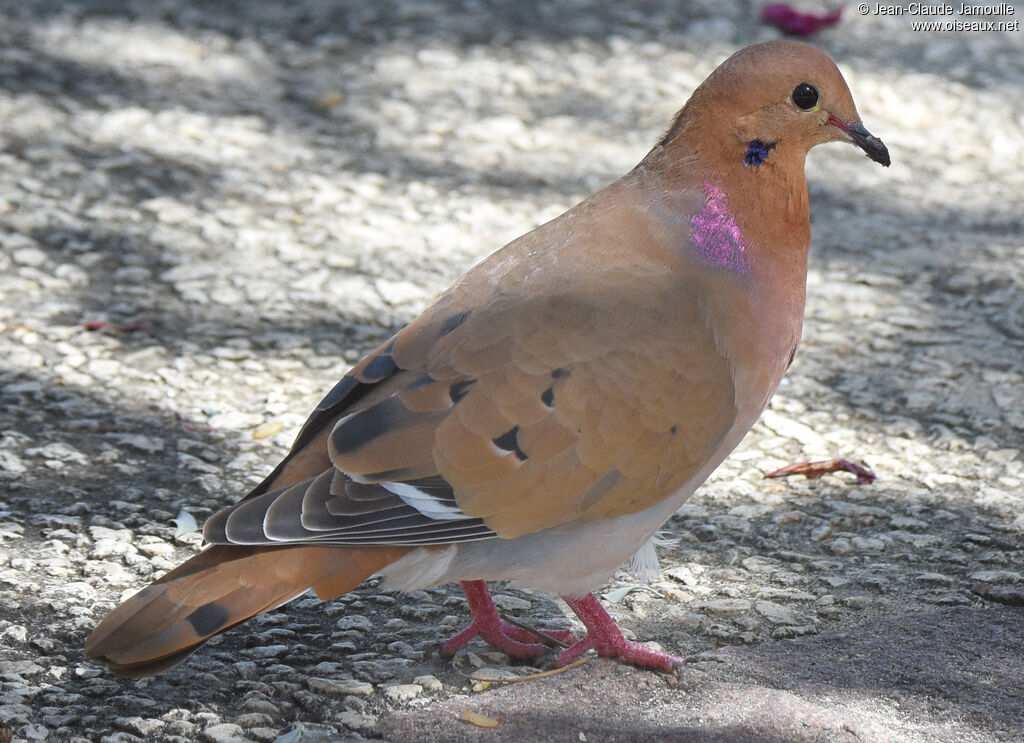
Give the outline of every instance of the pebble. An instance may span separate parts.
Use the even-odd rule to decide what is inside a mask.
[[[273,725],[274,719],[270,713],[264,712],[251,712],[239,716],[234,719],[234,723],[244,729],[266,727]],[[275,707],[274,712],[278,712]]]
[[[132,449],[148,454],[153,454],[163,451],[165,447],[165,440],[156,437],[137,434],[119,434],[113,438],[117,443]]]
[[[209,727],[203,730],[202,734],[202,738],[210,743],[250,743],[252,739],[245,735],[243,729],[239,725],[232,723],[220,723]]]
[[[431,692],[438,692],[442,690],[443,686],[442,682],[432,675],[428,674],[415,677],[413,680],[413,684],[420,686],[423,690]]]
[[[1024,574],[1017,571],[1009,570],[987,570],[973,572],[968,576],[971,580],[990,583],[1017,583],[1024,582]]]
[[[121,718],[115,721],[116,725],[126,731],[143,737],[152,736],[162,729],[166,723],[159,719],[136,717],[130,717],[128,718]]]
[[[373,631],[374,627],[373,623],[365,616],[358,614],[352,614],[340,618],[336,623],[338,630],[357,630],[363,632],[369,632]]]
[[[747,599],[737,598],[726,598],[707,601],[693,602],[690,606],[696,610],[704,610],[714,613],[727,614],[746,611],[750,609],[752,605],[751,601]]]
[[[384,696],[391,701],[398,703],[406,703],[414,699],[424,691],[424,687],[414,683],[410,684],[401,684],[391,685],[383,687]]]
[[[336,696],[347,695],[368,696],[374,694],[374,687],[372,683],[350,679],[343,679],[339,680],[320,678],[311,678],[307,680],[308,687],[313,691]]]
[[[755,603],[754,607],[758,614],[775,624],[792,625],[796,625],[800,623],[795,614],[789,609],[774,602],[761,600]]]
[[[373,728],[376,724],[378,718],[375,716],[361,713],[349,710],[341,711],[337,716],[336,720],[349,728],[357,730],[368,730]]]
[[[287,654],[291,649],[289,645],[279,644],[260,646],[251,648],[247,651],[249,655],[256,659],[262,659],[275,658]]]
[[[494,594],[492,597],[495,604],[501,610],[512,612],[518,612],[529,611],[533,606],[532,602],[522,598],[506,594]]]
[[[848,538],[841,537],[832,541],[829,545],[830,550],[834,555],[845,556],[850,554],[854,551],[854,546]]]

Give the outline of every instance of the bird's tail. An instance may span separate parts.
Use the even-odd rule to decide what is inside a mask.
[[[115,675],[129,677],[154,675],[175,666],[209,638],[260,613],[266,612],[311,589],[324,601],[355,589],[364,579],[414,548],[399,546],[345,547],[318,546],[252,547],[214,545],[209,547],[116,607],[94,630],[85,644],[85,654],[108,664]]]

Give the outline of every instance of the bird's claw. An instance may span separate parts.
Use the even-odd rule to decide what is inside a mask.
[[[474,619],[469,626],[448,640],[441,644],[439,651],[441,657],[449,658],[474,638],[479,637],[493,647],[505,653],[511,658],[521,660],[535,659],[547,653],[551,646],[569,647],[579,640],[573,632],[565,630],[539,631],[500,619],[496,622],[482,621]]]

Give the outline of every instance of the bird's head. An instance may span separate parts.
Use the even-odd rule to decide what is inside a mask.
[[[891,161],[886,146],[863,126],[849,89],[839,69],[827,55],[812,46],[792,41],[771,41],[746,47],[725,60],[694,92],[663,141],[667,145],[677,134],[687,140],[688,149],[699,155],[702,147],[714,148],[714,158],[733,159],[748,167],[756,168],[775,159],[797,159],[801,165],[806,152],[815,145],[832,141],[849,142],[860,148],[875,162],[888,166]]]

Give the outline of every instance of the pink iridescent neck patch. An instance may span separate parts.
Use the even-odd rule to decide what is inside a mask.
[[[742,234],[729,209],[725,194],[719,187],[705,183],[703,188],[707,201],[700,211],[690,218],[692,242],[700,256],[713,265],[745,275],[750,269]]]

